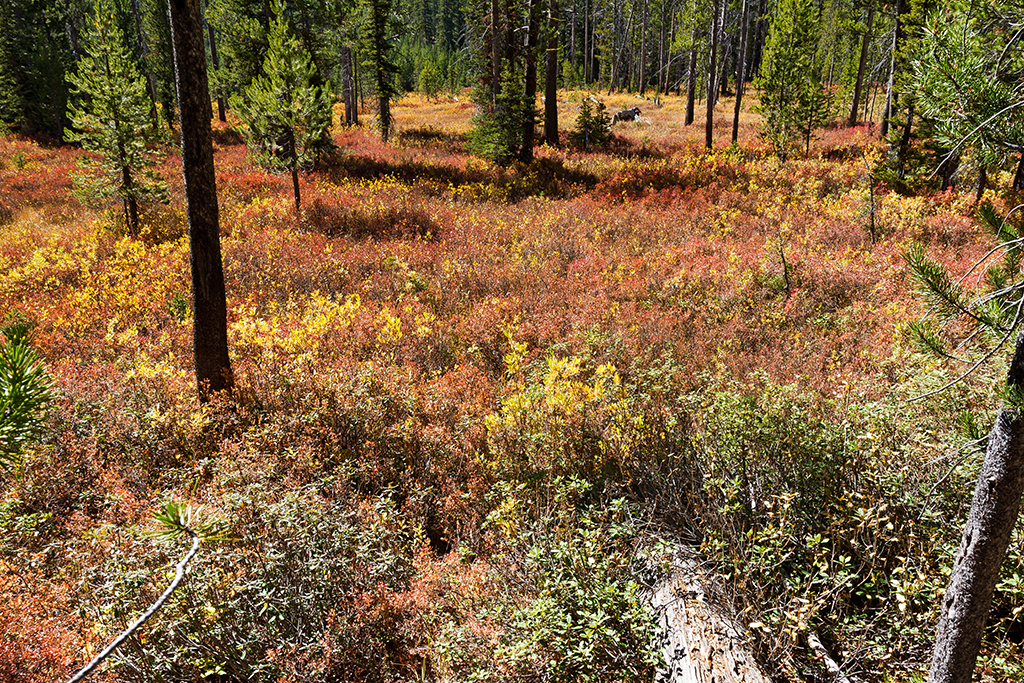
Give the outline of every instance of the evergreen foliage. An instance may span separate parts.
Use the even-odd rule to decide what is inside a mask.
[[[221,65],[219,69],[210,71],[210,87],[214,92],[238,94],[259,76],[267,55],[271,18],[267,13],[269,5],[261,0],[211,0],[206,10],[207,20],[218,33],[218,49]]]
[[[65,80],[65,73],[73,68],[76,54],[81,52],[80,37],[89,7],[85,0],[69,0],[59,3],[52,3],[45,0],[0,0],[0,125],[12,128],[23,134],[40,135],[59,140],[67,123],[68,85]]]
[[[813,0],[780,0],[765,45],[760,77],[755,81],[760,93],[760,103],[756,109],[764,118],[760,134],[782,161],[789,156],[797,141],[804,141],[805,150],[809,148],[814,129],[828,122],[831,106],[830,99],[822,84],[819,66],[815,60],[819,36],[817,20],[817,8]]]
[[[75,129],[66,131],[66,140],[81,143],[84,148],[100,156],[80,162],[87,172],[75,176],[76,192],[87,200],[99,200],[114,196],[121,199],[128,233],[137,234],[139,230],[139,203],[146,201],[167,202],[168,186],[151,168],[156,161],[149,145],[157,141],[148,123],[152,103],[147,96],[144,80],[124,45],[124,37],[116,23],[110,4],[102,0],[96,4],[96,14],[86,43],[88,54],[79,61],[77,72],[67,78],[80,102],[69,104],[68,115]]]
[[[979,291],[970,291],[963,285],[963,278],[957,280],[951,277],[944,266],[927,257],[923,246],[917,245],[908,250],[906,257],[920,295],[930,306],[927,320],[909,325],[909,333],[922,349],[946,359],[967,362],[970,373],[1008,342],[1024,317],[1021,307],[1022,271],[1022,245],[1024,241],[1024,223],[999,215],[991,205],[985,204],[978,211],[981,226],[997,240],[991,254],[1000,258],[987,259],[982,274],[971,274],[983,285]],[[967,361],[966,355],[972,348],[980,350],[980,361]]]
[[[475,128],[470,132],[469,145],[473,153],[496,162],[503,166],[507,165],[519,156],[522,143],[523,121],[528,117],[536,117],[535,103],[526,99],[522,86],[522,76],[518,71],[514,71],[510,65],[506,65],[502,72],[501,87],[495,98],[493,107],[488,107],[490,100],[489,93],[483,93],[488,102],[481,106],[474,118]]]
[[[0,0],[0,127],[17,123],[20,117],[22,109],[22,96],[20,90],[20,85],[16,76],[18,69],[18,63],[16,58],[15,29],[14,18],[10,0]]]
[[[590,96],[583,98],[575,123],[575,130],[569,134],[570,141],[574,146],[586,150],[603,147],[610,141],[611,135],[610,130],[611,120],[603,101],[597,100],[595,105]]]
[[[1007,43],[1008,30],[1021,25],[1024,20],[1024,13],[1019,9],[1004,17],[990,17],[989,30],[983,29],[976,15],[965,13],[952,22],[945,11],[932,13],[925,22],[922,39],[915,42],[909,62],[916,106],[920,116],[931,124],[935,141],[940,149],[950,150],[953,155],[966,148],[975,151],[984,166],[1003,161],[1009,152],[1024,150],[1024,98],[1019,85],[1024,74],[1024,53]]]
[[[253,81],[245,90],[243,98],[235,98],[232,104],[249,129],[247,142],[258,163],[274,172],[288,172],[292,175],[296,209],[300,207],[301,200],[297,177],[298,171],[312,167],[330,144],[328,136],[332,114],[330,98],[325,88],[313,84],[315,68],[309,55],[290,32],[282,4],[275,4],[275,17],[269,32],[269,47],[264,65],[264,74]]]
[[[27,342],[27,335],[30,326],[23,318],[9,318],[1,329],[0,344],[0,470],[16,471],[21,465],[24,446],[39,435],[43,427],[42,412],[52,398],[51,383],[37,356]]]
[[[378,100],[377,124],[384,142],[388,141],[392,126],[391,103],[400,92],[396,79],[401,70],[395,59],[393,39],[399,32],[399,25],[393,13],[393,0],[366,0],[369,19],[363,26],[362,40],[365,58],[363,65],[371,69],[373,88]]]

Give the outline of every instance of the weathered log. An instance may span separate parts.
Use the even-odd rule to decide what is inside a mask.
[[[751,637],[747,629],[714,600],[708,598],[708,591],[712,579],[695,558],[680,558],[674,564],[668,576],[657,585],[652,600],[652,605],[660,611],[660,626],[658,638],[663,647],[666,667],[655,675],[655,683],[769,683],[769,679],[763,674],[749,648]]]

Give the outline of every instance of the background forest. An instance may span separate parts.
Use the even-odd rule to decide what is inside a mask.
[[[176,510],[211,531],[170,602],[95,675],[109,681],[651,681],[660,662],[650,590],[684,555],[695,554],[720,582],[717,596],[743,622],[765,671],[776,681],[835,681],[812,644],[820,642],[853,681],[922,681],[969,501],[1011,352],[998,326],[1017,322],[1024,179],[1024,10],[1011,3],[603,0],[286,2],[211,0],[203,4],[233,386],[230,394],[199,394],[193,375],[193,306],[169,17],[158,0],[0,1],[0,330],[0,637],[0,681],[49,681],[69,677],[161,593],[189,541],[164,534],[154,512]],[[1024,678],[1024,531],[1018,523],[995,590],[977,672],[985,682]],[[611,124],[610,113],[637,106],[640,119]],[[936,331],[914,323],[929,315],[945,324]]]

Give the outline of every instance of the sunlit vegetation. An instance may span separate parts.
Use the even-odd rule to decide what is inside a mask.
[[[814,633],[862,681],[919,681],[980,455],[963,446],[999,401],[985,377],[911,403],[954,376],[909,344],[902,331],[922,313],[903,256],[915,242],[953,272],[962,272],[992,246],[977,225],[973,192],[899,194],[878,183],[872,208],[867,168],[885,153],[874,129],[826,128],[783,163],[758,135],[759,117],[743,112],[738,146],[728,147],[732,121],[715,122],[715,151],[704,150],[704,130],[682,126],[686,102],[666,95],[660,107],[643,101],[644,120],[616,125],[607,149],[538,147],[533,164],[498,167],[466,151],[473,109],[466,98],[408,96],[394,106],[391,145],[369,128],[335,129],[336,156],[298,179],[304,201],[297,217],[290,176],[270,175],[252,162],[232,119],[214,129],[235,394],[200,405],[192,379],[188,247],[177,150],[154,167],[170,185],[171,202],[141,208],[138,237],[126,235],[118,210],[83,206],[71,192],[77,151],[9,136],[0,140],[0,310],[33,323],[26,339],[53,381],[41,435],[21,449],[19,470],[0,479],[0,681],[59,681],[88,659],[159,593],[184,546],[154,540],[152,514],[170,499],[206,507],[227,525],[226,539],[205,545],[180,591],[106,669],[107,680],[410,681],[651,681],[656,664],[647,596],[672,547],[692,547],[714,569],[767,669],[781,680],[827,680],[806,641]],[[1018,530],[994,602],[981,670],[987,681],[1020,680],[1024,539]],[[990,179],[984,199],[1002,212],[1019,201],[1007,175]],[[559,92],[564,137],[585,93]],[[637,104],[638,99],[607,97],[609,112]]]

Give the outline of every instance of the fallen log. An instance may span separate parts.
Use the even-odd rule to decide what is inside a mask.
[[[751,637],[746,627],[730,615],[727,609],[708,597],[708,592],[712,578],[695,558],[678,558],[664,579],[655,588],[651,604],[660,612],[658,640],[663,649],[666,666],[655,675],[655,683],[771,683],[759,667],[749,647]]]

